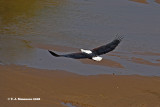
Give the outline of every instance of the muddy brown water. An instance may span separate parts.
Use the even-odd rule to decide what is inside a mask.
[[[160,76],[160,41],[159,43],[160,37],[160,15],[159,13],[160,9],[159,0],[120,0],[60,0],[17,0],[11,1],[1,0],[0,3],[0,64],[6,65],[9,64],[24,65],[31,67],[45,69],[54,69],[63,70],[80,74],[85,75],[108,74],[126,75],[131,74],[154,76]],[[115,51],[102,56],[104,59],[101,63],[87,60],[78,60],[63,58],[56,58],[50,55],[47,50],[50,49],[60,54],[68,53],[78,51],[82,48],[85,49],[91,49],[109,42],[114,38],[116,34],[124,36],[122,43],[117,47]]]

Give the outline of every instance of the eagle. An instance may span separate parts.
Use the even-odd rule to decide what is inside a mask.
[[[124,37],[120,36],[118,37],[117,37],[111,42],[102,46],[95,48],[91,50],[80,49],[81,52],[77,52],[73,53],[60,55],[55,53],[55,52],[48,50],[50,53],[51,54],[56,57],[63,57],[77,59],[84,59],[88,58],[86,59],[91,59],[95,61],[101,61],[102,59],[103,58],[99,56],[102,55],[114,50],[119,44],[123,38]]]

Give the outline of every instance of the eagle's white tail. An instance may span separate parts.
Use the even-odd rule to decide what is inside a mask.
[[[102,57],[96,56],[97,57],[93,57],[91,58],[95,61],[101,61],[102,59]]]

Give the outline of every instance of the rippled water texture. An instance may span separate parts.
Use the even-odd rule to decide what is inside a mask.
[[[160,76],[160,37],[160,4],[159,6],[160,0],[26,0],[1,0],[0,3],[0,63],[5,65],[8,64],[25,65],[31,67],[45,69],[59,69],[84,75],[105,74],[112,74],[112,73],[120,75],[128,74],[149,75]],[[47,51],[49,49],[54,50],[58,53],[65,53],[77,51],[81,48],[86,49],[91,49],[109,42],[114,38],[116,34],[124,35],[124,39],[115,51],[103,56],[104,60],[101,62],[96,62],[88,60],[78,60],[52,57]]]

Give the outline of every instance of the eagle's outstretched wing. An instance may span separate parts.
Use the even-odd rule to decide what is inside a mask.
[[[91,50],[93,54],[98,56],[99,55],[105,54],[115,49],[121,41],[123,38],[124,37],[118,37],[116,38],[111,42],[105,45],[101,46],[97,48],[95,48]]]
[[[53,56],[58,57],[64,57],[77,59],[81,59],[88,58],[92,58],[92,56],[93,55],[89,54],[83,52],[71,53],[72,54],[59,55],[52,51],[49,51]]]

